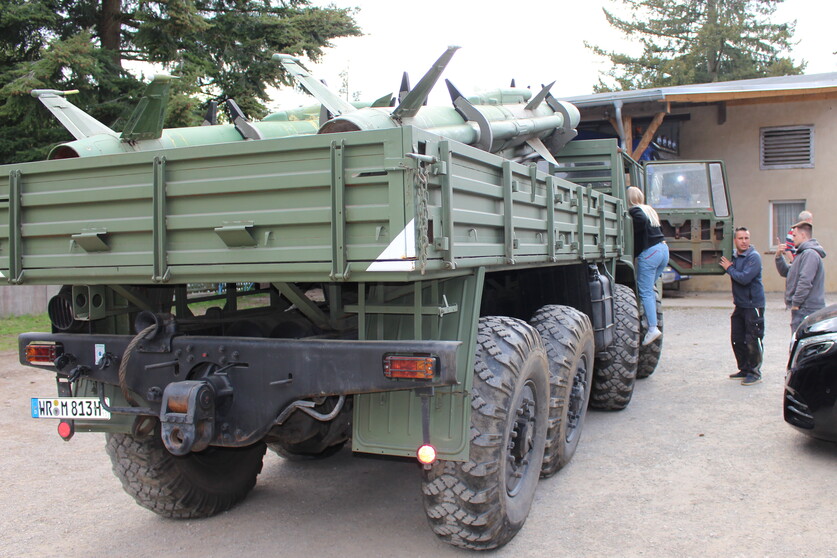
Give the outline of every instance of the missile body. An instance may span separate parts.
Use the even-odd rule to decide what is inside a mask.
[[[219,124],[211,126],[200,126],[165,129],[159,138],[136,141],[125,141],[116,136],[101,134],[58,145],[49,153],[49,159],[55,159],[101,155],[129,152],[147,151],[239,141],[245,140],[236,127],[230,124]],[[261,134],[262,138],[277,138],[303,134],[313,134],[317,132],[318,124],[316,120],[303,120],[275,121],[274,120],[249,123]]]

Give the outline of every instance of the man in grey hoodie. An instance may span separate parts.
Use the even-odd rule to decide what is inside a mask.
[[[791,330],[793,334],[804,318],[815,311],[825,307],[825,272],[822,259],[827,255],[816,239],[812,238],[812,225],[806,221],[801,221],[792,227],[792,234],[797,251],[792,263],[788,264],[783,257],[785,247],[782,243],[777,250],[775,260],[776,266],[780,275],[786,278],[786,287],[784,296],[786,307],[791,309],[792,313],[791,322]]]

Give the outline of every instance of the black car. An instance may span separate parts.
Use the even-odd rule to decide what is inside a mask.
[[[837,344],[837,303],[816,312],[805,319],[795,333],[786,378],[784,404],[784,420],[804,433],[815,438],[837,442]]]

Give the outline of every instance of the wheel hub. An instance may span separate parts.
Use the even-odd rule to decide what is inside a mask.
[[[566,440],[569,441],[574,437],[576,430],[580,424],[584,411],[584,404],[586,399],[587,385],[587,379],[586,367],[584,363],[579,363],[570,393],[567,420]]]
[[[514,496],[519,489],[530,464],[530,456],[534,449],[534,438],[536,430],[536,410],[535,395],[532,387],[528,382],[525,387],[518,407],[514,410],[515,416],[510,435],[507,458],[508,464],[506,478],[506,487],[509,495]]]

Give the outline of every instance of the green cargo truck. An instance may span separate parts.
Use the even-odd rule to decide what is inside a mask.
[[[403,112],[394,126],[170,148],[127,149],[89,156],[67,143],[56,160],[0,167],[0,272],[9,284],[65,284],[49,304],[52,332],[20,335],[20,362],[56,374],[58,394],[32,399],[33,417],[58,419],[60,436],[68,440],[77,432],[106,432],[107,451],[126,491],[141,505],[168,518],[198,518],[224,511],[243,499],[256,482],[267,447],[288,459],[325,458],[350,443],[352,451],[417,459],[421,464],[423,501],[432,530],[445,541],[464,548],[491,549],[507,543],[525,522],[539,478],[553,475],[570,460],[577,447],[588,406],[616,411],[629,404],[637,376],[649,376],[658,361],[663,340],[640,348],[642,323],[634,290],[631,225],[625,202],[625,181],[642,186],[651,172],[649,196],[659,200],[685,173],[670,164],[642,167],[623,155],[615,140],[572,141],[544,162],[509,155],[515,149],[537,154],[541,145],[485,140],[489,129],[475,124],[476,147],[419,127]],[[729,252],[731,219],[721,163],[693,162],[687,167],[702,202],[671,205],[664,217],[679,264],[690,273],[717,272],[717,256]],[[465,123],[486,110],[460,103]],[[332,106],[323,120],[334,131],[340,108]],[[194,294],[198,285],[214,285],[210,293]]]

